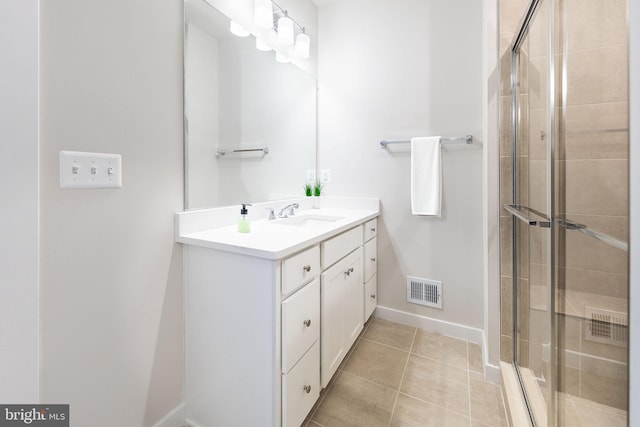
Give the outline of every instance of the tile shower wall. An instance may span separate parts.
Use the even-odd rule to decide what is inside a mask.
[[[628,241],[628,132],[627,77],[626,2],[597,0],[579,3],[575,0],[562,2],[561,20],[566,38],[559,40],[559,54],[555,60],[565,68],[566,95],[559,139],[561,150],[557,152],[556,171],[559,180],[565,184],[557,196],[558,214],[624,241]],[[584,340],[587,327],[584,308],[588,306],[627,312],[628,290],[628,261],[625,253],[574,231],[568,231],[559,235],[558,275],[559,301],[559,344],[566,350],[561,360],[560,389],[571,394],[621,409],[627,406],[627,347]],[[509,45],[528,2],[517,0],[500,0],[501,101],[500,105],[501,205],[511,202],[511,179],[512,173],[510,133],[511,108],[510,75],[511,66]],[[501,217],[501,360],[512,362],[512,271],[511,218],[503,210]],[[544,122],[532,111],[525,131],[534,138],[544,127]],[[541,197],[542,174],[534,170],[527,173],[531,180],[531,198]],[[520,164],[534,164],[544,156],[533,146],[529,146],[519,159]],[[533,262],[529,277],[532,284],[540,280],[542,264]],[[527,342],[520,342],[525,349]]]

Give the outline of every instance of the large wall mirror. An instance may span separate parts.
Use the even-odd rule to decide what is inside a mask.
[[[274,53],[257,50],[254,36],[238,37],[230,32],[230,19],[204,0],[185,0],[184,90],[185,94],[185,209],[206,208],[302,196],[307,169],[316,169],[316,82],[314,78],[293,64],[284,64],[276,62]]]

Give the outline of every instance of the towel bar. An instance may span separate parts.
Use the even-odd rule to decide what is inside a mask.
[[[441,138],[441,143],[455,143],[464,142],[468,144],[473,144],[473,139],[472,135],[467,135],[460,137],[445,137]],[[402,144],[411,142],[410,140],[406,140],[390,141],[382,140],[384,141],[380,141],[380,145],[383,149],[387,147],[387,145],[394,144]]]

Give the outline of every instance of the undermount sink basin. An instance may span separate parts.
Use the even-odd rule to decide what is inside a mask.
[[[276,224],[303,227],[314,227],[326,225],[345,218],[345,217],[316,214],[309,214],[305,215],[295,216],[278,220],[275,222]]]

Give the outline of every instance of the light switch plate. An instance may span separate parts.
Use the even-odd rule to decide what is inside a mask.
[[[96,153],[67,151],[60,151],[59,156],[60,180],[60,188],[64,189],[103,188],[117,188],[122,187],[122,166],[121,155],[117,154]]]

